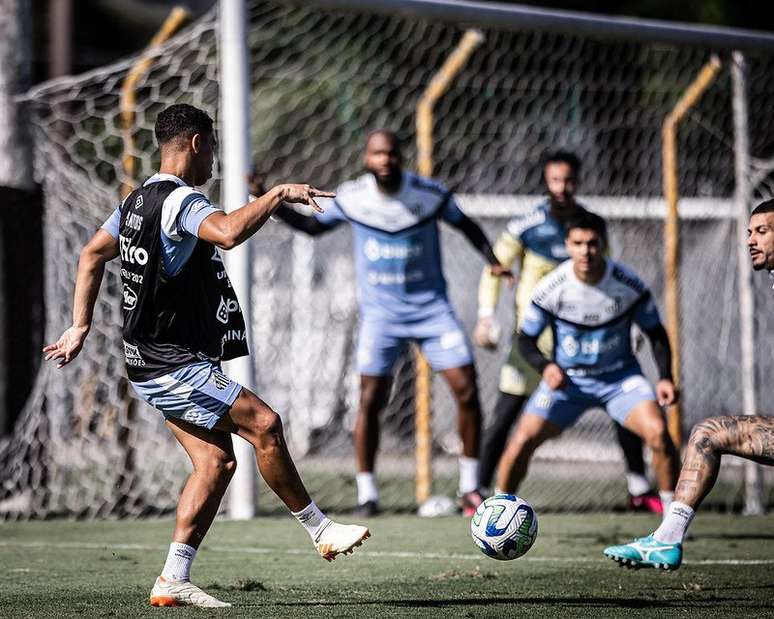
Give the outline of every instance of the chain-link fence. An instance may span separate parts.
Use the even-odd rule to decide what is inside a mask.
[[[582,160],[581,201],[610,218],[613,255],[634,267],[662,299],[662,224],[660,130],[662,121],[712,49],[604,39],[556,33],[485,28],[485,39],[435,108],[435,176],[460,195],[462,207],[479,220],[493,240],[508,218],[541,200],[541,155],[557,146],[576,151]],[[462,35],[463,28],[414,19],[258,2],[249,7],[252,101],[252,136],[256,163],[269,182],[303,181],[330,188],[359,173],[365,132],[382,126],[397,130],[406,141],[408,165],[414,165],[414,110],[424,87]],[[60,371],[45,367],[13,435],[0,446],[0,514],[6,517],[139,515],[171,511],[189,467],[184,454],[164,428],[159,414],[136,399],[125,378],[120,333],[121,289],[117,263],[108,267],[86,347],[76,362]],[[325,508],[345,508],[354,504],[354,462],[351,438],[359,385],[352,363],[357,321],[350,234],[340,229],[313,242],[272,221],[253,240],[253,341],[258,393],[283,415],[291,448],[313,496]],[[214,12],[153,53],[151,67],[137,83],[135,128],[130,141],[122,140],[119,99],[122,83],[136,59],[40,86],[25,96],[35,120],[36,175],[46,194],[45,224],[47,340],[54,340],[69,323],[79,248],[116,206],[124,153],[133,156],[137,182],[154,172],[159,161],[151,134],[156,113],[171,103],[188,102],[206,109],[217,121],[219,88],[216,19]],[[736,296],[736,240],[733,213],[734,164],[729,79],[725,73],[703,97],[679,131],[680,186],[684,204],[681,294],[685,421],[688,426],[708,415],[739,412],[739,351]],[[541,509],[602,509],[625,504],[623,466],[609,419],[600,411],[592,411],[562,438],[541,448],[522,493]],[[401,360],[391,402],[383,417],[382,454],[378,462],[384,507],[405,510],[413,505],[413,361]],[[476,288],[483,262],[457,232],[443,230],[443,255],[451,300],[468,329],[475,321]],[[748,55],[750,128],[756,164],[774,154],[771,75],[774,57]],[[434,380],[435,491],[453,492],[459,443],[455,431],[455,408],[442,380]],[[506,350],[476,353],[485,414],[494,406],[499,368]],[[733,469],[717,495],[724,504],[737,501],[741,486]],[[760,402],[766,377],[774,371],[771,347],[759,347]],[[513,305],[502,300],[497,314],[503,325],[513,325]],[[759,333],[771,332],[770,312],[759,311]],[[767,305],[767,282],[756,280],[761,308]],[[771,174],[756,181],[762,196],[770,190]],[[263,493],[262,510],[275,509],[279,503]],[[218,201],[218,174],[205,190]]]

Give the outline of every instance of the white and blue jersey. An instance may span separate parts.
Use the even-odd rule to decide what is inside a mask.
[[[361,327],[357,357],[360,374],[387,375],[408,340],[420,343],[434,369],[439,370],[471,364],[473,357],[465,334],[449,304],[442,270],[438,219],[458,225],[464,218],[451,192],[433,181],[404,171],[399,189],[394,195],[380,192],[373,174],[367,173],[338,187],[336,199],[326,203],[326,212],[314,216],[329,229],[347,221],[352,227],[358,295],[361,312]]]
[[[601,280],[593,286],[581,282],[574,273],[572,261],[566,261],[539,282],[520,325],[520,331],[531,337],[538,337],[545,328],[550,328],[554,335],[553,360],[570,375],[601,374],[637,364],[631,345],[631,326],[634,322],[645,331],[651,330],[660,324],[659,314],[649,290],[636,274],[627,267],[608,259],[606,270]]]
[[[561,428],[569,427],[587,408],[603,406],[616,421],[623,423],[633,408],[645,400],[656,400],[652,388],[643,376],[631,346],[631,327],[634,322],[646,332],[660,325],[659,314],[648,288],[633,271],[619,263],[608,259],[605,273],[598,283],[591,285],[581,282],[574,273],[572,261],[566,261],[539,282],[520,325],[520,332],[536,339],[546,327],[553,331],[553,361],[563,369],[568,377],[567,386],[554,392],[542,382],[526,406],[525,412],[542,416]]]

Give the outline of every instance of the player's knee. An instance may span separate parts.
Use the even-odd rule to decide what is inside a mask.
[[[666,424],[662,418],[652,420],[646,427],[643,438],[650,449],[655,452],[666,452],[670,441]]]
[[[196,467],[208,477],[222,483],[228,483],[235,473],[237,464],[235,459],[229,455],[221,454],[214,454],[198,461]]]
[[[282,422],[280,416],[270,408],[266,407],[259,407],[255,412],[253,416],[251,431],[252,435],[257,439],[262,442],[269,438],[282,436]]]
[[[370,416],[377,415],[386,404],[390,392],[383,387],[376,385],[361,386],[360,401],[360,412]]]
[[[475,380],[469,380],[455,386],[453,390],[455,398],[460,406],[466,409],[473,409],[477,408],[478,400],[478,392],[477,385]]]
[[[697,423],[692,430],[689,440],[689,448],[695,449],[703,453],[710,453],[715,451],[718,447],[719,439],[717,431],[717,426],[715,422],[716,418],[710,418]]]

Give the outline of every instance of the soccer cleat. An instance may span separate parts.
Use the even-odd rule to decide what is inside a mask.
[[[462,494],[460,501],[463,515],[466,517],[472,517],[475,513],[477,508],[485,500],[479,490],[475,490]]]
[[[369,500],[362,504],[359,504],[352,512],[352,516],[356,518],[367,518],[379,515],[380,511],[377,501]]]
[[[635,569],[651,567],[668,571],[676,570],[680,567],[682,559],[682,544],[668,544],[655,540],[651,534],[649,536],[637,539],[628,544],[608,547],[603,551],[605,556],[617,562],[620,566]]]
[[[316,548],[320,555],[328,561],[333,561],[338,554],[352,554],[354,548],[360,546],[366,539],[370,537],[370,533],[367,528],[359,525],[344,525],[328,520],[315,535],[313,540]]]
[[[629,494],[629,508],[631,511],[642,512],[646,512],[658,514],[663,514],[663,504],[658,494],[653,492],[649,492],[639,495],[635,495]]]
[[[159,575],[150,594],[150,604],[155,607],[191,606],[209,608],[231,607],[230,603],[223,602],[208,594],[198,587],[187,581],[170,581]]]

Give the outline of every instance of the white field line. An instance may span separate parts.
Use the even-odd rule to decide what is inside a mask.
[[[106,544],[83,542],[24,542],[0,541],[0,548],[51,548],[81,550],[107,550],[152,551],[167,552],[168,545],[124,544]],[[359,549],[356,554],[378,558],[394,558],[424,560],[447,560],[480,561],[486,558],[483,554],[440,553],[430,553],[403,551],[373,551],[366,549]],[[201,549],[206,551],[239,554],[261,554],[310,555],[315,552],[311,549],[288,549],[280,550],[272,548],[241,546],[214,546],[206,545]],[[687,560],[682,563],[690,565],[722,565],[735,566],[774,565],[774,559],[722,559],[718,560]],[[520,562],[551,563],[601,563],[609,561],[603,557],[533,557],[527,556],[520,559]]]

